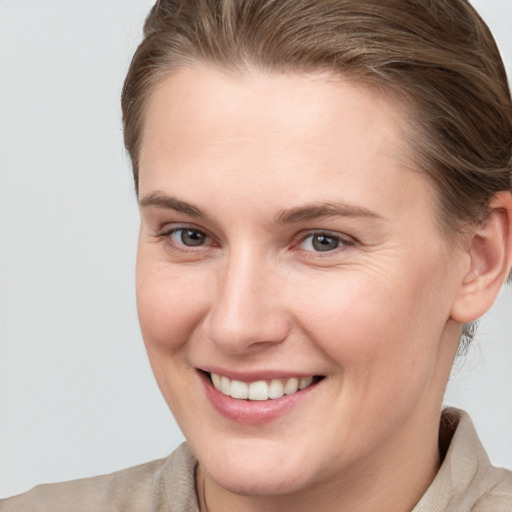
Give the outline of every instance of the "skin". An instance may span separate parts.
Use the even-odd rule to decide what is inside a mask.
[[[437,435],[442,398],[462,328],[461,290],[473,263],[467,244],[447,244],[435,217],[436,192],[426,177],[412,168],[402,130],[405,122],[399,106],[361,87],[323,75],[278,75],[251,71],[239,76],[201,65],[179,71],[161,82],[153,93],[146,114],[140,160],[141,225],[137,269],[138,310],[145,344],[159,387],[201,465],[199,482],[207,472],[205,487],[209,511],[291,510],[410,511],[430,484],[439,466]],[[234,371],[251,376],[259,372],[324,376],[294,407],[271,421],[244,425],[221,416],[207,396],[200,369]],[[182,237],[184,227],[207,235],[199,246],[187,246]],[[317,252],[312,242],[317,233],[327,234],[334,243],[332,250]],[[339,212],[327,212],[325,205],[337,205]]]

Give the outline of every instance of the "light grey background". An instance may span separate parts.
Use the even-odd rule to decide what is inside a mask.
[[[0,497],[20,492],[36,484],[109,472],[168,454],[183,439],[155,385],[145,355],[136,318],[134,291],[134,268],[137,227],[137,211],[128,162],[122,144],[119,97],[122,81],[132,53],[140,37],[142,22],[152,0],[0,0]],[[512,469],[512,291],[506,290],[480,329],[479,339],[467,358],[457,364],[445,402],[469,409],[494,462]],[[474,2],[494,31],[511,73],[512,67],[512,0],[479,0]]]

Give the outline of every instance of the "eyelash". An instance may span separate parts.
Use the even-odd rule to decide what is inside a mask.
[[[327,256],[331,254],[336,253],[340,250],[346,250],[357,243],[352,237],[344,236],[327,231],[310,231],[305,235],[300,236],[298,241],[293,246],[306,253],[310,254]],[[205,247],[212,246],[205,243],[212,239],[208,234],[201,230],[193,227],[183,226],[178,226],[159,234],[155,235],[160,241],[164,241],[174,250],[182,252],[197,251]],[[181,232],[181,237],[187,231],[197,234],[203,237],[205,242],[197,245],[186,245],[181,238],[181,242],[172,239]],[[314,237],[323,237],[328,240],[332,240],[336,243],[336,247],[325,251],[319,250],[315,250],[314,245]],[[304,249],[301,245],[305,244],[309,239],[312,249]]]
[[[200,244],[196,246],[183,244],[184,243],[173,240],[173,237],[181,232],[183,233],[187,231],[199,234],[204,237],[204,241],[212,240],[210,236],[202,230],[189,226],[178,226],[180,227],[175,227],[154,236],[160,241],[164,241],[172,250],[183,252],[196,251],[204,248],[205,244]]]

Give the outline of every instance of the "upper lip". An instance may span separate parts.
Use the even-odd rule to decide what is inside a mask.
[[[294,377],[300,378],[303,377],[317,376],[320,374],[301,371],[264,370],[244,371],[243,372],[234,370],[216,367],[202,367],[198,370],[209,374],[214,373],[221,376],[224,376],[232,380],[237,380],[243,382],[254,382],[263,380],[282,379],[286,379]]]

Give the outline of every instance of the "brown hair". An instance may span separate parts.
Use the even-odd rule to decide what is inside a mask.
[[[512,190],[512,105],[505,71],[497,47],[488,28],[468,2],[460,0],[160,0],[151,10],[146,20],[143,40],[133,58],[124,86],[122,97],[125,145],[132,159],[135,182],[138,178],[138,158],[142,137],[145,106],[156,83],[179,67],[204,61],[226,67],[242,69],[250,65],[271,71],[300,71],[330,70],[366,84],[396,93],[409,100],[415,107],[412,138],[418,166],[434,180],[440,193],[443,222],[451,227],[480,218],[490,197],[498,191]]]
[[[123,89],[122,100],[125,144],[131,157],[136,186],[138,182],[138,159],[142,139],[145,107],[156,84],[179,67],[205,62],[226,68],[243,70],[251,66],[267,71],[290,72],[329,71],[404,99],[409,105],[410,126],[406,128],[416,166],[431,177],[439,192],[439,214],[446,234],[483,218],[490,198],[499,191],[512,190],[512,104],[505,70],[495,42],[487,26],[466,0],[159,0],[149,13],[144,26],[144,38],[133,58]]]

